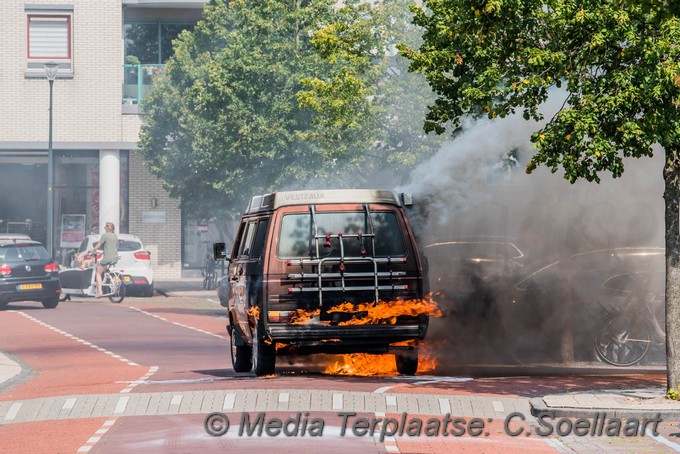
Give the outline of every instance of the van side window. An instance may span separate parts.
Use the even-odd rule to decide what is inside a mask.
[[[250,253],[250,258],[258,258],[262,257],[264,250],[266,237],[269,223],[269,218],[260,220],[258,224],[257,229]]]
[[[244,236],[245,228],[248,225],[245,223],[240,223],[235,239],[231,252],[230,257],[231,259],[235,259],[239,257],[241,246],[244,240]]]
[[[251,245],[257,224],[256,222],[250,222],[247,227],[245,234],[244,240],[241,245],[241,250],[238,258],[245,258],[249,257],[251,249]]]

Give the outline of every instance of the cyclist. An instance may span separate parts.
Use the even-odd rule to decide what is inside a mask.
[[[106,222],[105,227],[105,232],[101,237],[98,243],[93,246],[89,253],[92,253],[103,246],[103,258],[99,261],[96,272],[97,292],[96,297],[103,297],[102,286],[102,280],[103,274],[107,267],[115,263],[119,260],[118,253],[118,240],[115,231],[115,225],[111,222]]]

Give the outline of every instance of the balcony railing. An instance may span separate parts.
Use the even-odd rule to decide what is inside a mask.
[[[122,96],[122,103],[125,105],[138,105],[149,91],[155,79],[166,65],[162,64],[123,64],[124,74],[124,80]]]

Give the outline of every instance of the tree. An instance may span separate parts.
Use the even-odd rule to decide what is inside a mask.
[[[175,43],[174,54],[144,101],[145,121],[141,134],[141,150],[153,173],[161,178],[172,197],[181,197],[183,210],[212,217],[229,207],[231,215],[241,211],[252,195],[293,187],[300,184],[342,187],[358,187],[375,184],[371,179],[379,170],[399,171],[430,152],[432,139],[423,132],[416,113],[424,112],[426,104],[422,97],[408,105],[406,101],[419,82],[420,91],[430,92],[422,76],[406,73],[406,60],[382,57],[389,44],[397,42],[394,34],[386,33],[387,10],[358,5],[351,0],[345,9],[336,9],[334,0],[294,0],[237,1],[215,0],[205,6],[204,17],[191,32],[183,32]],[[347,52],[325,46],[334,32],[343,27],[363,33],[363,47]],[[409,24],[407,7],[402,7],[400,22]],[[372,32],[371,24],[378,24],[380,32]],[[402,81],[396,84],[398,72]]]
[[[537,151],[526,167],[529,173],[540,165],[547,165],[553,173],[560,171],[571,183],[580,178],[598,182],[600,172],[610,172],[616,178],[624,172],[623,157],[651,156],[656,143],[666,152],[663,176],[665,181],[666,265],[666,312],[668,389],[680,383],[680,230],[678,226],[680,191],[680,8],[677,3],[668,1],[598,0],[424,0],[424,8],[414,8],[414,23],[424,28],[423,43],[418,48],[400,45],[400,49],[411,62],[410,69],[422,73],[438,96],[426,115],[425,130],[440,132],[459,129],[462,116],[503,117],[519,109],[526,119],[542,119],[537,107],[547,99],[550,86],[563,87],[565,94],[563,107],[531,137]]]
[[[370,3],[358,0],[348,0],[337,12],[334,22],[315,32],[311,41],[332,66],[332,72],[302,79],[305,89],[297,94],[302,106],[314,110],[313,129],[309,131],[308,137],[323,144],[326,149],[333,150],[340,156],[359,158],[366,171],[387,167],[404,177],[414,164],[437,150],[443,139],[423,132],[420,118],[425,114],[428,103],[434,102],[434,96],[421,74],[407,72],[408,62],[396,50],[396,43],[418,44],[421,31],[411,24],[412,16],[408,8],[413,0],[387,0]]]
[[[300,108],[295,95],[302,87],[299,81],[307,75],[325,72],[328,65],[310,43],[311,32],[327,24],[333,13],[332,0],[290,1],[266,0],[256,2],[216,0],[204,6],[204,17],[191,32],[183,32],[175,42],[174,54],[143,104],[146,115],[140,141],[141,150],[153,173],[160,177],[173,197],[181,197],[183,209],[189,212],[214,215],[228,209],[232,214],[244,209],[251,196],[327,174],[329,165],[322,149],[302,135],[311,127],[311,111]]]

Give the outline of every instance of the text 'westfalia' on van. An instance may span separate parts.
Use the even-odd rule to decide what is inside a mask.
[[[398,372],[413,375],[418,367],[418,341],[425,337],[430,315],[438,311],[434,302],[427,298],[422,263],[404,207],[412,204],[410,195],[387,190],[315,190],[279,192],[253,197],[241,221],[231,252],[227,257],[224,243],[214,244],[215,258],[229,261],[228,272],[218,289],[221,303],[228,308],[228,331],[230,335],[232,364],[236,372],[249,372],[254,366],[257,376],[274,373],[276,354],[345,353],[385,353],[394,350]]]

